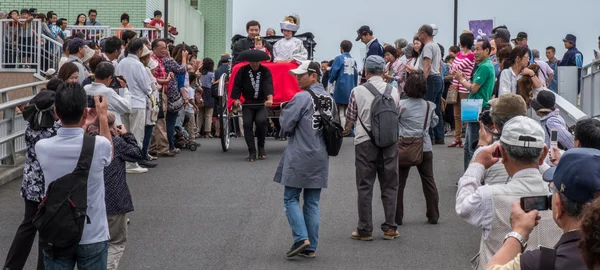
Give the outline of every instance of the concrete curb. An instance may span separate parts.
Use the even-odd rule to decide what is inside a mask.
[[[15,166],[0,168],[0,186],[4,185],[12,181],[17,179],[21,179],[23,175],[25,157],[23,156],[17,156],[16,165]]]

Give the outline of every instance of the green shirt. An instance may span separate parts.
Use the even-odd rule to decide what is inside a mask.
[[[476,94],[469,93],[469,99],[483,99],[483,108],[489,107],[488,102],[492,96],[495,80],[495,71],[493,66],[489,58],[483,62],[479,64],[477,69],[475,73],[472,77],[473,79],[473,83],[477,83],[481,86]]]

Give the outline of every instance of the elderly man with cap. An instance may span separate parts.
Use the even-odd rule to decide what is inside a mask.
[[[246,61],[250,63],[242,67],[237,71],[231,93],[231,97],[234,101],[234,106],[238,107],[241,103],[240,97],[244,99],[242,110],[245,139],[248,147],[249,155],[245,161],[252,162],[256,161],[257,155],[257,151],[256,144],[258,147],[258,159],[266,159],[265,144],[265,140],[267,128],[266,124],[267,120],[267,108],[273,106],[273,80],[271,71],[266,67],[261,65],[261,61],[265,61],[269,60],[269,56],[265,52],[258,50],[249,50],[242,53],[238,56],[238,61]],[[254,137],[257,137],[257,145],[254,138]],[[254,124],[256,127],[256,132],[254,132]]]
[[[367,46],[367,51],[363,65],[364,67],[367,58],[372,55],[377,55],[383,58],[384,56],[384,50],[383,46],[379,43],[378,39],[373,36],[373,32],[369,26],[363,24],[357,31],[358,36],[355,41],[361,40]],[[361,84],[366,82],[367,80],[365,72],[365,68],[363,68],[361,79]]]
[[[473,161],[459,182],[459,189],[457,193],[456,206],[457,214],[471,224],[482,228],[482,234],[479,253],[471,261],[475,269],[483,269],[493,255],[499,250],[506,235],[511,231],[510,222],[507,215],[511,208],[512,202],[517,201],[522,197],[537,196],[549,196],[547,185],[542,180],[542,170],[547,169],[547,165],[540,168],[549,150],[545,145],[543,128],[535,120],[522,116],[516,116],[506,122],[503,127],[499,142],[483,149],[475,156]],[[539,245],[549,246],[558,240],[559,231],[550,220],[550,213],[542,213],[542,219],[537,230],[529,237],[529,245],[530,249]],[[507,184],[481,185],[481,181],[487,170],[499,162],[500,158],[508,175]]]
[[[78,79],[78,83],[81,84],[89,75],[89,71],[88,67],[84,64],[83,60],[86,55],[86,49],[90,42],[83,40],[79,38],[74,38],[68,43],[69,55],[67,62],[74,63],[78,68],[78,72],[79,74]]]
[[[581,76],[581,71],[583,64],[583,55],[576,47],[576,40],[577,40],[576,36],[571,34],[567,34],[565,38],[563,39],[564,45],[567,50],[558,65],[561,66],[574,66],[578,67],[578,78],[582,77]],[[578,80],[578,92],[579,94],[581,80]]]
[[[502,247],[494,256],[488,264],[488,269],[504,269],[508,270],[529,269],[582,269],[593,269],[586,267],[581,252],[578,247],[581,234],[580,230],[583,209],[596,198],[600,197],[600,150],[588,148],[580,148],[567,151],[563,156],[557,166],[545,172],[542,179],[549,183],[549,188],[552,193],[546,208],[552,210],[542,211],[534,210],[527,213],[522,209],[518,200],[513,201],[510,218],[511,232],[506,235]],[[554,248],[541,247],[531,251],[524,251],[527,246],[532,247],[532,242],[527,240],[535,236],[535,229],[543,214],[552,215],[554,221],[562,231],[560,239],[554,244]]]
[[[285,212],[292,230],[294,244],[287,253],[288,257],[299,255],[310,258],[314,258],[318,242],[320,212],[319,205],[321,189],[327,188],[329,161],[329,156],[327,152],[320,119],[322,112],[331,118],[336,110],[332,99],[319,81],[321,73],[319,63],[304,60],[299,67],[289,72],[297,78],[299,88],[305,90],[296,94],[292,99],[282,110],[280,120],[282,137],[289,136],[289,143],[284,151],[273,181],[284,185],[284,198]],[[304,206],[300,207],[300,196],[303,192]],[[316,104],[320,104],[320,110],[316,108]]]
[[[381,227],[384,233],[383,238],[389,240],[399,237],[395,220],[397,194],[399,185],[398,178],[398,148],[396,144],[383,148],[378,147],[371,140],[371,107],[375,97],[372,91],[376,91],[382,94],[387,93],[392,97],[396,105],[397,113],[400,109],[400,96],[398,90],[384,81],[382,77],[385,64],[383,57],[376,55],[370,55],[365,62],[365,75],[368,82],[353,89],[350,95],[350,99],[346,114],[347,120],[356,123],[354,141],[355,149],[356,179],[358,194],[358,223],[357,230],[351,233],[351,238],[358,240],[369,241],[373,239],[372,234],[373,230],[372,211],[372,198],[377,174],[380,184],[382,201],[384,210],[385,220]]]
[[[531,100],[530,105],[531,107],[541,119],[540,120],[546,134],[545,137],[545,142],[549,149],[551,147],[550,140],[551,131],[557,131],[557,137],[558,147],[562,150],[566,150],[574,148],[574,140],[572,135],[567,128],[566,122],[560,115],[560,110],[555,107],[555,95],[553,92],[546,90],[541,90],[535,98]]]

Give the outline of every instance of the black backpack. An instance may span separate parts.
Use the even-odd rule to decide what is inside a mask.
[[[343,140],[343,128],[339,122],[335,120],[330,116],[325,113],[321,105],[321,99],[318,98],[312,90],[308,89],[306,91],[311,95],[315,102],[316,106],[315,111],[319,111],[320,115],[320,120],[321,124],[326,147],[329,156],[337,156],[341,148]]]
[[[389,147],[397,143],[399,135],[399,131],[398,122],[399,112],[397,108],[396,103],[391,94],[393,87],[387,84],[386,89],[382,95],[370,82],[368,82],[362,85],[367,88],[374,97],[374,99],[371,105],[371,131],[367,130],[360,116],[358,117],[361,124],[369,136],[372,143],[381,148]]]
[[[88,136],[84,136],[82,150],[76,167],[74,171],[59,178],[50,184],[45,197],[40,204],[37,212],[33,220],[33,224],[39,232],[39,246],[51,256],[64,257],[72,256],[75,252],[81,239],[85,222],[90,223],[89,218],[86,213],[87,207],[87,184],[89,172],[93,157],[95,145],[95,137]]]

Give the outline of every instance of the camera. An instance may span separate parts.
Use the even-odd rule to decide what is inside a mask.
[[[117,90],[121,88],[121,84],[120,83],[117,79],[118,78],[125,82],[126,84],[126,81],[124,77],[122,76],[113,76],[113,77],[110,84],[109,85],[110,88]]]
[[[484,126],[489,127],[493,126],[493,122],[491,117],[490,110],[483,110],[479,115],[478,120],[484,124]]]
[[[536,196],[524,197],[520,198],[520,205],[522,209],[526,212],[529,212],[533,210],[543,211],[552,209],[552,195],[547,195],[549,196]]]
[[[90,108],[95,108],[95,103],[94,96],[92,95],[88,95],[87,98],[87,107]]]

